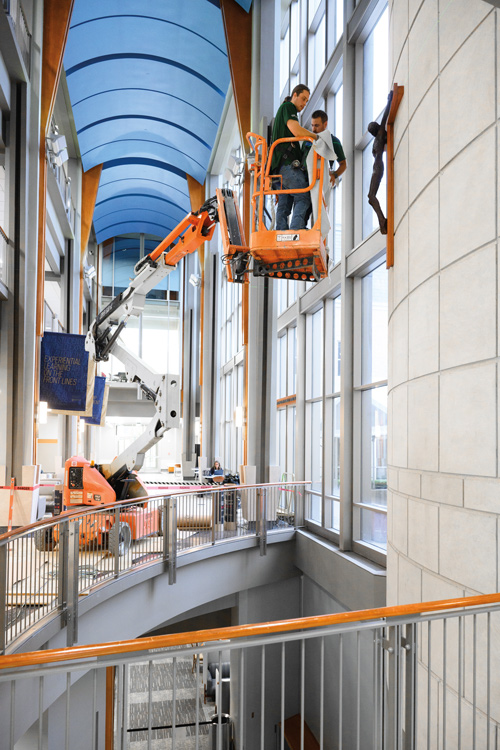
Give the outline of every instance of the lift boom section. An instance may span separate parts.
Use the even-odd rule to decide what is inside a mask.
[[[124,364],[128,382],[136,382],[147,398],[154,402],[155,414],[143,434],[113,461],[103,475],[116,491],[122,489],[121,485],[132,471],[142,468],[145,452],[161,439],[166,430],[179,426],[180,410],[180,385],[178,375],[162,374],[157,373],[127,349],[118,339],[131,316],[140,316],[144,308],[147,295],[164,278],[175,269],[180,260],[197,249],[212,238],[218,218],[217,197],[208,200],[197,212],[190,212],[151,253],[140,260],[134,268],[135,275],[126,290],[118,295],[96,318],[87,335],[87,348],[93,355],[96,362],[108,360],[111,353]]]

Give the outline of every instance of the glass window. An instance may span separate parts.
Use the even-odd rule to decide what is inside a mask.
[[[362,339],[361,343],[362,359],[362,370],[361,377],[362,385],[381,381],[387,379],[388,303],[388,276],[384,265],[382,265],[362,279]]]
[[[333,350],[332,387],[333,393],[340,393],[341,363],[341,297],[339,296],[334,299],[332,308],[333,312]]]
[[[308,24],[311,25],[314,19],[316,12],[319,7],[321,3],[321,0],[309,0],[308,7]]]
[[[312,91],[318,82],[320,77],[324,70],[326,58],[326,18],[324,13],[315,28],[311,27],[309,31],[308,48],[308,80]]]
[[[363,133],[367,130],[368,123],[376,119],[384,109],[387,102],[388,88],[388,71],[389,49],[388,24],[388,11],[387,7],[364,43],[363,56]]]
[[[307,366],[306,389],[306,397],[310,399],[322,396],[323,384],[323,308],[308,316],[307,323],[307,338],[306,345],[307,353],[306,358]]]
[[[278,447],[278,458],[281,476],[286,473],[287,461],[287,442],[286,438],[287,412],[287,408],[282,408],[277,411],[278,421],[277,427],[278,427],[277,437]]]
[[[387,386],[364,391],[362,395],[361,466],[361,504],[386,509],[387,505]],[[361,539],[376,545],[386,547],[386,521],[385,514],[363,508],[361,512]]]
[[[307,315],[306,326],[306,399],[308,399],[306,406],[306,477],[312,481],[311,489],[314,493],[309,495],[309,503],[308,514],[309,519],[318,523],[322,523],[322,501],[323,465],[323,367],[324,347],[323,324],[324,315],[323,306],[314,313]]]
[[[287,336],[285,331],[285,334],[278,338],[278,378],[277,397],[280,398],[286,396],[287,366]]]
[[[296,406],[287,407],[287,427],[286,431],[287,441],[287,468],[286,466],[287,475],[291,478],[295,476],[295,443],[296,421]]]
[[[336,497],[340,498],[340,412],[340,398],[333,398],[333,421],[331,457],[332,465],[332,471],[331,494]]]
[[[299,11],[299,4],[298,0],[292,0],[290,7],[290,65],[291,69],[295,68],[300,49],[300,34]]]
[[[280,404],[277,410],[277,453],[281,474],[290,479],[294,476],[295,466],[295,425],[296,411],[295,406],[291,404],[284,406]],[[296,391],[296,328],[292,327],[286,330],[278,339],[278,375],[277,398],[295,395]]]
[[[322,438],[323,424],[322,414],[323,410],[322,401],[315,401],[308,405],[309,417],[310,441],[310,453],[309,457],[310,477],[312,484],[311,489],[321,492],[322,488],[322,450],[323,442]],[[321,520],[319,517],[313,520]]]
[[[286,30],[285,30],[280,42],[280,91],[284,92],[289,77],[290,67],[290,44],[289,25],[287,20]]]
[[[343,6],[344,0],[336,0],[335,14],[336,16],[336,27],[335,42],[337,43],[342,35],[343,31]]]
[[[361,448],[362,458],[362,486],[361,501],[366,504],[375,505],[386,507],[387,471],[387,386],[366,390],[362,395],[362,444]]]
[[[278,280],[277,282],[278,308],[278,315],[280,315],[291,305],[296,301],[297,295],[297,281]]]
[[[296,347],[296,328],[294,327],[288,329],[287,333],[288,345],[287,392],[287,395],[292,395],[296,394],[296,387],[297,365],[296,358],[297,354]]]
[[[147,301],[142,316],[142,359],[156,371],[177,374],[181,372],[181,327],[178,303],[153,302]]]
[[[356,387],[355,398],[357,405],[355,411],[360,414],[360,424],[354,426],[354,439],[360,453],[355,453],[355,480],[356,490],[354,523],[356,539],[385,550],[386,544],[387,483],[387,349],[388,277],[384,264],[360,280],[361,292],[361,358],[360,385]]]
[[[299,0],[292,0],[285,13],[281,30],[280,47],[280,92],[282,97],[290,92],[298,82],[300,47],[300,31]]]

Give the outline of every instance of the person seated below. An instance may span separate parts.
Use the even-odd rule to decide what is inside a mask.
[[[224,479],[224,472],[221,466],[219,461],[216,460],[211,468],[210,474],[210,478],[216,483],[222,483]]]

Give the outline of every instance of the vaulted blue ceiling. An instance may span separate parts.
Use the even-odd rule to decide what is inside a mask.
[[[203,184],[217,132],[230,80],[230,74],[219,0],[75,0],[64,63],[84,171],[103,163],[94,216],[94,225],[98,243],[120,234],[136,232],[165,236],[191,210],[186,173]],[[238,0],[247,11],[252,0]]]

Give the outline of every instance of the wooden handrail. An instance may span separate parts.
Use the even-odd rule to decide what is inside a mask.
[[[163,498],[214,492],[228,492],[232,490],[246,490],[258,488],[281,487],[285,485],[300,486],[311,484],[311,480],[303,480],[301,481],[272,483],[248,485],[244,484],[236,485],[232,484],[208,485],[195,484],[183,490],[169,490],[157,495],[149,495],[123,501],[117,501],[105,505],[91,506],[84,505],[76,507],[68,512],[49,519],[47,518],[0,535],[0,542],[5,542],[10,539],[28,532],[30,533],[40,527],[50,525],[55,525],[58,521],[99,512],[114,510],[122,505],[130,506],[142,504]]]
[[[492,604],[500,604],[500,593],[468,597],[354,611],[331,615],[315,616],[271,622],[211,629],[100,644],[0,656],[0,669],[11,669],[50,663],[70,661],[93,658],[101,658],[113,655],[183,646],[195,644],[204,644],[231,639],[270,635],[294,631],[301,631],[341,624],[381,620],[399,619],[409,615],[421,615],[434,612],[440,612]]]

